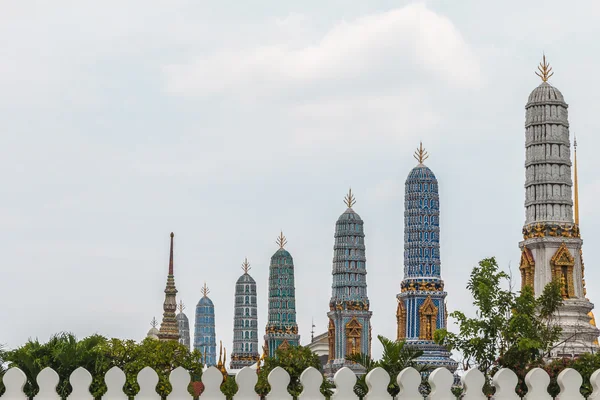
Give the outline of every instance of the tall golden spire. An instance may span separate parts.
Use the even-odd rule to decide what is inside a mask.
[[[579,213],[578,192],[578,181],[577,158],[577,144],[576,137],[574,137],[574,212],[575,224],[579,227]]]
[[[248,274],[248,271],[251,269],[250,264],[247,259],[246,257],[242,265],[242,268],[245,274]]]
[[[549,78],[553,76],[554,72],[552,72],[552,67],[550,67],[549,63],[547,63],[545,56],[545,54],[543,54],[543,59],[541,63],[540,63],[538,67],[538,71],[535,71],[535,74],[541,78],[543,82],[547,82]]]
[[[429,156],[427,152],[423,147],[422,144],[422,142],[420,142],[420,146],[415,152],[413,156],[419,163],[419,164],[423,164],[423,163]]]
[[[174,276],[173,251],[173,243],[174,235],[172,231],[170,234],[170,247],[169,264],[166,288],[164,289],[165,297],[163,305],[163,317],[158,336],[160,340],[167,341],[175,341],[179,340],[179,332],[178,323],[176,318],[177,304],[176,298],[177,290],[175,285]]]
[[[207,297],[207,296],[210,292],[209,288],[207,286],[205,281],[203,288],[202,286],[201,291],[201,295],[202,293],[203,297]]]
[[[356,200],[352,192],[351,188],[350,187],[348,194],[345,196],[344,201],[348,208],[352,208],[353,206],[356,202]]]
[[[284,249],[284,248],[287,243],[287,239],[286,239],[281,230],[280,235],[276,240],[276,244],[279,245],[280,249]]]

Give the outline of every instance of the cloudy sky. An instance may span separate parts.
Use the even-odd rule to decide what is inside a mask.
[[[541,81],[533,73],[544,51],[556,73],[550,82],[561,90],[569,104],[571,131],[579,140],[581,220],[589,298],[600,304],[600,290],[592,283],[600,279],[600,209],[596,207],[600,193],[598,120],[600,5],[594,0],[577,2],[577,8],[562,1],[528,2],[344,0],[274,1],[110,0],[102,1],[4,1],[0,15],[0,164],[3,180],[0,196],[0,237],[2,305],[0,309],[0,342],[14,348],[30,337],[45,340],[58,331],[72,331],[80,337],[95,333],[122,338],[143,339],[153,317],[161,317],[167,271],[169,232],[175,232],[175,282],[190,317],[206,281],[215,304],[218,338],[231,348],[234,286],[244,257],[248,257],[259,289],[259,325],[261,334],[266,318],[268,264],[281,228],[295,261],[298,321],[303,344],[308,342],[313,317],[317,333],[326,331],[335,220],[346,209],[342,201],[350,185],[358,198],[355,209],[365,221],[368,278],[374,333],[394,337],[396,298],[403,272],[403,202],[405,177],[416,162],[411,155],[421,139],[431,156],[427,163],[440,180],[442,273],[447,285],[449,309],[473,310],[464,286],[472,267],[483,257],[496,256],[501,266],[517,272],[524,211],[524,106],[528,95]],[[375,356],[382,351],[374,341]]]

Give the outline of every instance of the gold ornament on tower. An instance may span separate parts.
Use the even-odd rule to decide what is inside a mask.
[[[361,344],[362,330],[362,326],[356,318],[357,317],[353,317],[346,325],[346,355],[350,355],[357,354],[361,353]]]
[[[438,309],[435,305],[431,297],[429,295],[419,309],[420,323],[420,332],[419,337],[423,340],[433,340],[433,334],[436,328],[437,320]]]
[[[539,70],[534,73],[541,78],[543,82],[547,82],[549,78],[553,76],[554,72],[552,72],[552,68],[547,62],[544,53],[543,57],[543,61],[539,64],[538,69]]]
[[[573,271],[575,262],[565,243],[563,242],[551,259],[550,263],[551,265],[553,279],[557,281],[561,284],[561,295],[565,298],[571,298],[575,297],[575,294],[573,280]]]

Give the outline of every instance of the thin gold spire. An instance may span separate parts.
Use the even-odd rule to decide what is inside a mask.
[[[245,274],[248,274],[248,271],[251,269],[250,264],[247,259],[246,257],[242,265],[242,268]]]
[[[554,72],[552,72],[552,67],[550,67],[549,63],[547,63],[545,56],[545,54],[543,54],[543,59],[541,63],[540,63],[538,67],[538,71],[535,71],[535,74],[541,78],[543,82],[547,82],[549,78],[553,76]]]
[[[577,145],[576,136],[574,136],[574,212],[575,224],[579,227],[579,213],[578,192],[578,181],[577,158]]]
[[[280,235],[276,240],[276,244],[279,245],[280,249],[284,249],[284,248],[287,243],[287,239],[286,239],[281,230]]]
[[[181,299],[178,305],[178,309],[179,313],[182,313],[185,308],[186,308]]]
[[[203,288],[201,288],[201,292],[203,296],[203,297],[207,297],[207,296],[210,292],[209,288],[207,286],[205,281]]]
[[[422,145],[422,142],[420,142],[420,146],[415,152],[413,156],[421,165],[429,156],[428,154],[425,150]]]
[[[356,200],[352,192],[351,188],[350,187],[348,194],[345,196],[344,201],[348,208],[352,208],[353,206],[356,202]]]

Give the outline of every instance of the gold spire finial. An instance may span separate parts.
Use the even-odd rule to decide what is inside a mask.
[[[543,59],[541,63],[539,64],[538,69],[539,72],[535,71],[535,74],[541,78],[543,82],[547,82],[550,77],[553,76],[554,72],[552,72],[552,67],[550,67],[549,63],[547,63],[545,56],[545,54],[543,54]]]
[[[156,328],[158,325],[158,323],[155,317],[154,316],[151,322],[151,326],[154,328]]]
[[[186,308],[181,299],[178,305],[178,310],[181,314],[185,308]]]
[[[203,297],[207,297],[207,296],[210,292],[209,288],[207,286],[205,281],[203,288],[202,287],[201,292],[203,296]]]
[[[246,257],[242,265],[242,268],[245,274],[248,274],[248,271],[251,269],[250,264],[247,259]]]
[[[413,156],[421,165],[429,156],[428,154],[425,150],[422,145],[422,142],[420,142],[420,146],[415,152]]]
[[[577,145],[576,136],[574,136],[574,214],[575,224],[579,227],[579,214],[578,193],[578,181],[577,158]]]
[[[284,249],[284,248],[287,243],[287,239],[286,239],[281,230],[280,235],[276,240],[276,244],[280,246],[280,249]]]
[[[352,208],[353,206],[356,202],[356,200],[352,192],[351,188],[350,187],[348,194],[345,196],[344,201],[348,208]]]

